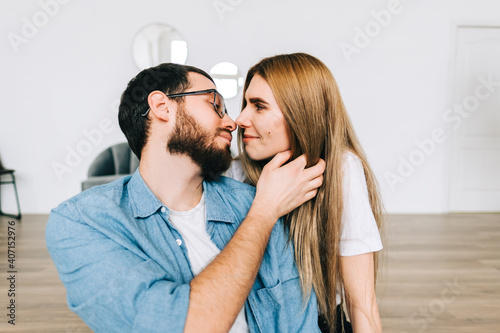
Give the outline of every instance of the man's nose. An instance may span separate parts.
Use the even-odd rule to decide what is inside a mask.
[[[222,120],[223,122],[223,128],[225,128],[231,131],[231,132],[235,130],[236,128],[236,124],[228,114],[225,114]]]

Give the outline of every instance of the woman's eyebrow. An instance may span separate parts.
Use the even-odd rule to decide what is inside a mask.
[[[264,100],[260,98],[256,97],[251,97],[253,98],[249,98],[249,102],[253,104],[260,103],[269,105],[269,103],[268,103]]]

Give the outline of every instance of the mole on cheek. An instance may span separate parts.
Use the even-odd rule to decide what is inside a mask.
[[[266,128],[268,129],[264,129],[263,128],[262,133],[264,133],[269,136],[270,136],[272,132],[272,128]]]

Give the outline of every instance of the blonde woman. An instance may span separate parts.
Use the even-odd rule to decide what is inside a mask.
[[[345,109],[334,77],[327,67],[319,60],[307,54],[296,53],[276,56],[264,59],[250,69],[245,82],[242,112],[235,122],[239,125],[238,138],[240,159],[234,163],[228,175],[244,174],[248,183],[256,184],[264,165],[278,152],[291,149],[293,159],[303,154],[307,155],[308,167],[317,163],[320,158],[326,161],[324,181],[315,199],[304,204],[284,217],[294,246],[296,264],[299,270],[303,292],[307,299],[313,287],[317,296],[320,315],[319,325],[323,332],[349,331],[360,332],[382,332],[375,292],[376,275],[378,264],[378,253],[382,248],[380,233],[382,221],[382,205],[375,178],[368,164]],[[342,310],[344,303],[350,322],[346,321]]]

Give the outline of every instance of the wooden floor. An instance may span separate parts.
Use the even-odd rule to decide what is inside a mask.
[[[448,215],[389,215],[385,248],[385,261],[378,289],[378,297],[384,332],[393,333],[427,332],[431,333],[450,332],[500,332],[500,214],[452,214]],[[15,221],[16,245],[16,327],[7,323],[8,290],[9,286],[8,275],[7,243],[8,221],[14,220],[0,216],[0,309],[0,332],[91,332],[81,320],[67,308],[64,288],[52,263],[45,246],[44,233],[47,215],[25,215],[21,221]]]

